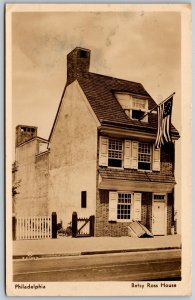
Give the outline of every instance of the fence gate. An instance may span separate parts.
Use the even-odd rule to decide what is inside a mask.
[[[15,220],[15,226],[14,226],[16,231],[15,233],[15,237],[17,240],[28,239],[39,239],[52,238],[56,238],[57,236],[57,218],[56,213],[52,213],[52,215],[50,216],[43,216],[23,217],[17,217]]]
[[[72,237],[89,237],[94,236],[94,223],[95,217],[93,216],[88,217],[90,218],[78,218],[77,213],[75,212],[73,212],[72,217]]]

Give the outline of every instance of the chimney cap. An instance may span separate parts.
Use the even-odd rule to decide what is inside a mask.
[[[33,128],[37,129],[38,127],[37,126],[23,125],[17,125],[16,128],[17,129],[22,127],[27,128]]]

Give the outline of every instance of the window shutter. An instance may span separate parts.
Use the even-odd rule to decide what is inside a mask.
[[[131,166],[131,141],[129,140],[125,140],[124,147],[124,168],[130,168]]]
[[[132,141],[132,152],[131,167],[133,169],[138,169],[138,142],[136,141]]]
[[[148,100],[145,100],[145,113],[148,113],[148,104]],[[142,119],[143,122],[147,122],[148,124],[148,114]]]
[[[117,219],[117,204],[118,196],[117,192],[109,192],[109,221],[116,221]]]
[[[154,144],[153,147],[153,165],[152,167],[153,171],[160,171],[160,148],[156,149],[155,148]]]
[[[106,137],[100,136],[99,151],[99,165],[102,166],[108,166],[108,138]]]
[[[142,194],[140,193],[134,193],[134,203],[133,201],[134,212],[133,219],[136,221],[141,221],[141,198]]]

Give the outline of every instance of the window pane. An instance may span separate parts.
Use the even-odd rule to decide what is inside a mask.
[[[117,218],[120,219],[130,219],[131,215],[131,194],[129,193],[118,193],[118,197],[117,214]]]
[[[143,118],[143,116],[145,112],[138,110],[132,110],[132,119],[140,119],[142,116]]]
[[[143,109],[147,108],[146,107],[147,100],[141,99],[137,99],[133,98],[132,103],[132,108]]]
[[[122,167],[123,149],[123,144],[121,140],[113,139],[109,139],[108,156],[108,164],[109,166],[118,167]]]
[[[165,195],[161,194],[162,195],[157,194],[159,195],[154,195],[154,200],[164,200],[165,199]]]
[[[138,153],[138,167],[139,169],[150,170],[151,166],[151,144],[147,143],[143,143],[139,142]]]
[[[108,159],[108,166],[112,167],[116,167],[121,168],[122,166],[122,160],[112,159]]]

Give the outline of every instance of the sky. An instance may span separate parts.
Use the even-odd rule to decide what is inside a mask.
[[[180,111],[180,40],[180,14],[176,12],[138,12],[14,12],[12,19],[12,80],[13,120],[13,138],[15,134],[15,128],[18,124],[38,126],[38,136],[48,139],[66,80],[66,55],[77,46],[91,49],[91,56],[90,71],[92,72],[143,83],[145,88],[157,103],[168,97],[171,93],[176,92],[174,98],[173,115],[172,119],[175,126],[180,129],[179,115]]]

